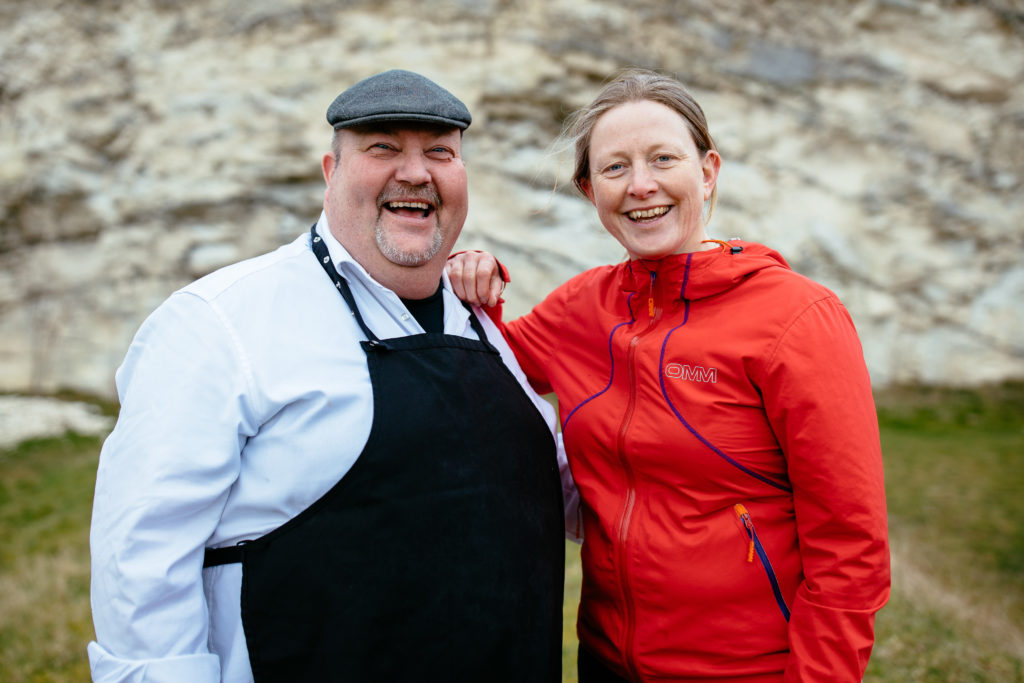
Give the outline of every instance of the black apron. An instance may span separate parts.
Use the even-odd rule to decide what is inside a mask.
[[[552,436],[540,414],[489,342],[474,314],[469,319],[480,340],[430,333],[380,341],[364,323],[346,282],[336,272],[323,242],[313,231],[313,249],[369,340],[360,342],[366,354],[373,391],[374,417],[368,441],[354,465],[330,491],[289,522],[259,538],[230,548],[208,549],[205,566],[241,561],[243,565],[241,612],[255,681],[494,681],[523,682],[560,681],[564,542],[561,486]]]

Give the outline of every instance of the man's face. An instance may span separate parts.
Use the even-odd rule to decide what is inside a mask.
[[[415,268],[432,263],[444,263],[462,228],[468,209],[467,177],[461,154],[461,135],[458,129],[404,123],[391,127],[362,127],[339,130],[340,155],[336,166],[332,155],[324,156],[323,169],[326,182],[325,208],[332,233],[373,277],[386,284],[386,274],[402,268]]]

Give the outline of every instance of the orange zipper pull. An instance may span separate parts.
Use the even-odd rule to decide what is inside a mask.
[[[746,528],[750,537],[747,555],[747,562],[752,564],[755,550],[753,538],[752,525],[749,514],[745,507],[741,504],[734,505],[734,509]]]
[[[648,300],[648,305],[649,317],[653,318],[655,313],[655,309],[654,290],[657,273],[654,271],[650,271],[650,292]]]

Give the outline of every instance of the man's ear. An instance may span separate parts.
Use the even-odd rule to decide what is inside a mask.
[[[336,166],[334,157],[332,153],[324,153],[322,160],[322,171],[325,182],[329,184],[330,183],[330,179]]]

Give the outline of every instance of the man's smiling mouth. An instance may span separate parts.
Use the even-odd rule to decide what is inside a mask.
[[[433,208],[429,203],[414,201],[392,201],[390,202],[385,202],[383,206],[389,211],[402,216],[417,217],[425,217],[429,216]]]

